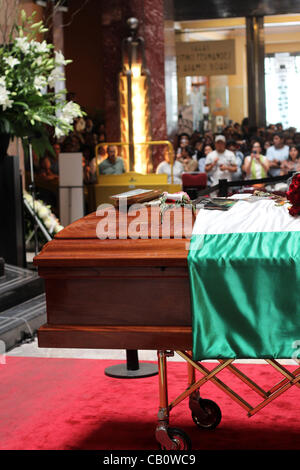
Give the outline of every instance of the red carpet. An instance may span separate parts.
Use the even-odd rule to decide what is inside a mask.
[[[105,367],[122,362],[84,359],[56,359],[8,357],[6,365],[0,365],[0,449],[25,450],[118,450],[158,450],[154,436],[158,407],[158,376],[145,379],[121,380],[106,377],[103,372]],[[213,431],[200,431],[192,421],[187,399],[172,410],[170,425],[181,428],[187,432],[192,440],[193,450],[208,449],[300,449],[300,388],[293,387],[253,417],[248,419],[245,411],[214,385],[208,382],[202,389],[202,397],[216,401],[221,408],[223,417],[220,425]],[[186,363],[168,362],[169,399],[173,399],[186,388]],[[268,365],[248,365],[237,365],[261,386],[270,388],[281,376]],[[257,404],[260,399],[249,389],[225,370],[218,376],[252,404]]]

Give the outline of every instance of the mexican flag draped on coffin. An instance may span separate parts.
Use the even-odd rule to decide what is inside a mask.
[[[219,358],[293,358],[300,348],[300,217],[293,217],[289,214],[287,205],[276,206],[274,200],[265,199],[254,202],[239,200],[228,212],[200,209],[195,223],[188,258],[191,292],[193,338],[193,355],[195,360]]]

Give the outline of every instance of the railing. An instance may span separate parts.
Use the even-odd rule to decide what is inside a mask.
[[[197,199],[203,196],[208,195],[212,192],[218,191],[218,196],[223,197],[228,197],[228,189],[232,187],[236,187],[251,186],[255,184],[274,184],[278,182],[283,182],[287,180],[292,177],[295,172],[292,171],[287,174],[274,177],[270,177],[258,179],[242,180],[233,181],[229,181],[226,179],[221,179],[218,184],[204,189],[198,192],[197,198],[193,202],[197,203]]]
[[[36,232],[38,228],[42,233],[47,242],[51,241],[53,237],[49,232],[37,215],[35,211],[29,204],[27,200],[23,198],[23,203],[25,208],[32,219],[34,223],[34,229],[26,241],[26,242],[30,241],[30,240]],[[39,250],[38,241],[36,236],[35,238],[35,253],[37,254]]]
[[[127,142],[106,142],[100,143],[95,146],[95,153],[97,170],[97,181],[99,184],[99,172],[98,167],[99,163],[98,150],[100,147],[107,146],[118,146],[123,147],[121,146],[140,145],[167,145],[169,150],[169,154],[171,163],[171,183],[173,184],[174,180],[173,171],[174,158],[175,154],[174,152],[174,148],[171,142],[167,140],[161,140],[157,141],[151,141],[134,143],[134,144]]]

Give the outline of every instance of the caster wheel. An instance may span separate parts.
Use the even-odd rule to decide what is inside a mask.
[[[169,438],[176,444],[176,449],[173,450],[191,450],[192,446],[191,441],[188,435],[182,430],[178,428],[168,428],[167,430]],[[170,450],[165,447],[161,447],[162,450]]]
[[[218,405],[213,401],[208,399],[204,399],[200,398],[199,401],[199,407],[202,409],[197,413],[192,413],[192,418],[194,422],[200,429],[211,430],[215,429],[219,424],[221,420],[222,416],[221,411]]]

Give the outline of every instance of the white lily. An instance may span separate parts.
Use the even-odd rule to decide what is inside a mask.
[[[47,85],[47,81],[45,77],[43,76],[38,76],[34,78],[34,85],[37,90],[42,91]]]
[[[56,67],[51,71],[51,72],[48,78],[48,83],[51,88],[53,88],[58,80],[63,80],[64,78],[64,76],[61,71],[60,68]]]
[[[43,206],[39,208],[37,212],[38,212],[38,216],[42,219],[46,218],[51,215],[51,211],[45,206]]]
[[[10,100],[9,97],[9,93],[5,88],[1,86],[0,89],[0,106],[1,104],[4,111],[8,108],[11,108],[13,103],[13,100]]]
[[[34,64],[38,66],[42,66],[41,65],[43,61],[43,57],[39,56],[38,58],[34,60]]]
[[[30,48],[30,44],[27,39],[26,37],[18,37],[14,39],[16,44],[23,53],[26,54],[29,52]]]
[[[41,42],[35,41],[32,40],[30,43],[31,49],[35,51],[36,52],[41,53],[45,53],[49,51],[49,46],[45,40]]]
[[[66,64],[66,60],[65,60],[64,56],[61,51],[55,51],[55,58],[54,60],[56,65],[61,66]]]
[[[73,121],[73,120],[81,114],[80,106],[72,101],[70,101],[63,107],[62,112],[61,119],[64,121],[69,123],[70,125]]]
[[[65,133],[60,127],[56,126],[55,129],[55,136],[58,138],[60,138],[66,135],[66,131]]]
[[[16,65],[20,64],[20,61],[17,59],[11,56],[7,57],[4,57],[4,61],[12,68]]]

